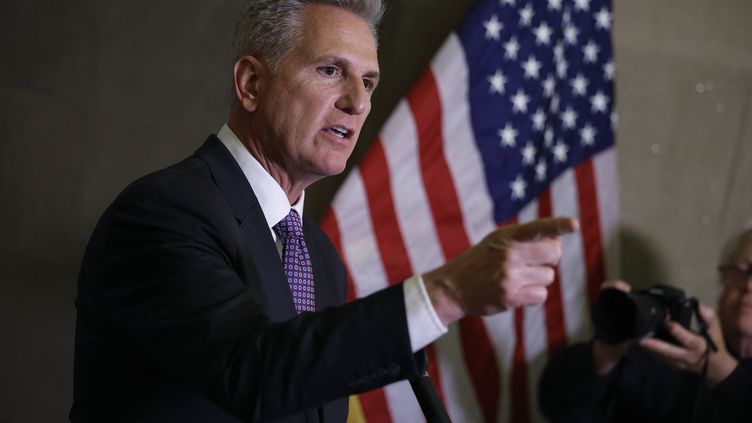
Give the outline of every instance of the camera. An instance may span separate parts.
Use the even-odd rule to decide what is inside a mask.
[[[608,288],[602,289],[591,309],[591,317],[595,327],[595,339],[607,344],[615,344],[631,339],[651,336],[671,342],[676,343],[672,336],[665,330],[665,323],[670,320],[676,321],[689,330],[693,316],[697,310],[697,300],[691,297],[687,297],[683,290],[670,286],[657,284],[649,288],[635,291],[630,293],[614,288]]]

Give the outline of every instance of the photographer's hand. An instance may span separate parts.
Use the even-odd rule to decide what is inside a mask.
[[[727,350],[721,331],[720,325],[714,311],[710,307],[700,304],[699,311],[708,326],[708,333],[719,349],[716,353],[710,350],[705,339],[700,335],[693,332],[673,321],[668,322],[666,327],[669,333],[678,341],[680,345],[675,345],[653,338],[644,338],[639,341],[640,345],[675,368],[697,374],[701,373],[707,356],[708,363],[706,381],[709,387],[713,388],[725,379],[736,367],[738,362]]]

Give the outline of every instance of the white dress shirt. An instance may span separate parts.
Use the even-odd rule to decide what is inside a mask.
[[[297,202],[291,206],[284,190],[252,155],[228,126],[224,125],[217,135],[220,140],[236,160],[251,186],[259,202],[270,231],[276,243],[280,257],[282,253],[282,242],[272,228],[289,213],[292,207],[302,217],[303,213],[304,191]],[[420,275],[415,275],[403,282],[405,305],[408,327],[412,350],[416,352],[447,332],[447,328],[440,320],[430,300]]]

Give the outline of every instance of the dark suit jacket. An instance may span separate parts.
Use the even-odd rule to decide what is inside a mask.
[[[399,285],[343,306],[346,288],[344,267],[328,239],[316,225],[304,219],[304,230],[314,269],[317,312],[297,315],[275,243],[249,183],[231,155],[216,137],[211,137],[191,158],[138,180],[125,189],[102,216],[89,243],[79,276],[75,362],[74,403],[70,417],[73,422],[228,422],[251,421],[310,422],[343,422],[347,414],[347,396],[415,375],[422,366],[411,352],[401,289]]]

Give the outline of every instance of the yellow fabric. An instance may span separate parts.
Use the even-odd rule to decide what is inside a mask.
[[[368,423],[365,417],[362,409],[361,404],[357,395],[351,395],[349,398],[349,412],[348,417],[346,423]]]

